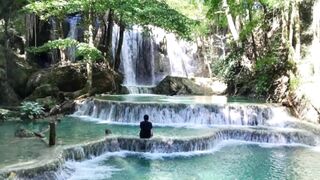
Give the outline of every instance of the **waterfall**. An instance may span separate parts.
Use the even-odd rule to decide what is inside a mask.
[[[145,93],[145,91],[138,88],[142,86],[155,86],[167,75],[184,77],[191,76],[206,76],[206,74],[203,70],[205,69],[205,63],[196,57],[197,47],[195,43],[191,43],[181,39],[172,33],[169,33],[162,29],[150,26],[146,29],[144,29],[140,26],[135,25],[126,29],[124,33],[124,39],[122,48],[120,69],[124,75],[124,83],[123,85],[128,87],[130,93]],[[113,52],[114,54],[118,43],[119,30],[119,26],[114,25],[113,30]]]
[[[113,102],[95,99],[93,100],[86,100],[76,106],[75,116],[84,116],[94,118],[98,121],[106,121],[120,123],[138,124],[142,120],[144,115],[148,114],[152,122],[158,125],[170,125],[174,126],[179,125],[191,125],[195,126],[204,125],[244,125],[248,126],[269,125],[276,125],[280,127],[284,127],[288,125],[284,122],[293,118],[286,112],[285,108],[262,105],[254,105],[228,104],[224,105],[210,104],[180,104],[158,103],[141,103],[119,102]]]
[[[133,26],[132,30],[128,31],[127,29],[124,33],[124,39],[121,56],[122,62],[121,60],[124,76],[125,74],[124,81],[124,85],[127,86],[132,86],[137,85],[136,73],[137,69],[137,63],[140,57],[140,51],[142,44],[142,39],[143,41],[141,29],[137,26]]]
[[[81,20],[81,16],[80,15],[76,15],[74,16],[70,16],[68,19],[69,27],[69,31],[67,37],[73,39],[78,40],[78,30],[79,30],[77,26],[80,20]],[[75,54],[76,50],[76,47],[74,46],[72,47],[67,48],[67,54],[70,61],[73,62],[76,60]]]

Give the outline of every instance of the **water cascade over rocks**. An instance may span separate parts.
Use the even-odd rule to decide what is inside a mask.
[[[150,91],[143,90],[147,86],[155,86],[167,75],[183,77],[194,76],[200,76],[204,77],[208,75],[204,62],[197,55],[197,46],[195,43],[191,43],[181,40],[172,33],[169,33],[160,28],[150,26],[147,30],[139,26],[133,26],[124,32],[124,39],[121,56],[121,70],[124,75],[124,85],[128,88],[130,93],[136,94],[137,93],[150,93]],[[113,31],[113,53],[115,50],[119,33],[119,27],[115,24]]]
[[[273,122],[274,117],[278,116],[277,118],[285,113],[285,109],[281,107],[274,107],[265,105],[251,104],[247,105],[235,104],[227,104],[223,105],[215,104],[192,104],[148,103],[113,102],[95,99],[89,99],[77,105],[74,115],[79,116],[85,116],[98,119],[98,121],[105,121],[119,123],[124,123],[137,124],[143,119],[143,115],[148,114],[153,122],[160,125],[213,125],[244,125],[249,126],[266,125]],[[286,117],[279,117],[282,118],[289,118],[288,116]]]
[[[155,137],[147,140],[136,137],[128,136],[108,136],[102,139],[81,144],[57,149],[55,156],[50,157],[51,159],[23,168],[10,167],[0,171],[0,177],[7,177],[10,172],[15,172],[18,177],[22,179],[67,179],[74,173],[74,169],[68,166],[68,162],[81,161],[107,153],[124,151],[136,153],[144,153],[173,155],[177,153],[202,152],[209,152],[214,149],[222,142],[233,140],[272,145],[290,145],[319,146],[320,142],[319,137],[320,133],[320,129],[305,123],[299,123],[289,116],[285,109],[276,105],[254,104],[241,104],[237,103],[219,104],[165,103],[159,103],[147,102],[143,103],[123,101],[109,101],[98,99],[88,99],[77,103],[76,111],[72,116],[80,116],[86,120],[94,120],[98,122],[116,123],[123,124],[137,124],[142,118],[144,114],[149,114],[152,121],[155,125],[172,126],[189,126],[193,128],[203,128],[198,126],[203,126],[210,129],[210,131],[204,131],[203,135],[175,138]]]
[[[78,40],[78,32],[79,30],[78,25],[81,19],[81,16],[79,15],[75,15],[77,16],[72,16],[68,18],[69,27],[69,31],[67,37],[73,39]],[[68,59],[72,62],[74,62],[76,58],[76,52],[75,54],[76,48],[77,47],[71,47],[67,49],[67,51]]]

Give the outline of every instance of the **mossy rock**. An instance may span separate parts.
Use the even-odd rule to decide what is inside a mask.
[[[59,89],[57,87],[50,84],[46,84],[42,85],[36,88],[30,97],[31,99],[40,98],[44,98],[48,96],[52,96],[57,97],[59,93]]]
[[[213,91],[209,88],[200,86],[190,79],[182,77],[176,77],[168,76],[160,82],[153,90],[156,94],[175,95],[212,95]]]
[[[45,110],[46,111],[48,112],[49,111],[58,104],[58,101],[54,98],[51,96],[46,96],[48,97],[40,98],[36,99],[36,103],[37,102],[43,106]]]

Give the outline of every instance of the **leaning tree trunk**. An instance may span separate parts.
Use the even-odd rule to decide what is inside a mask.
[[[223,0],[223,7],[225,12],[226,18],[227,16],[228,26],[230,30],[234,40],[237,41],[239,40],[239,34],[237,30],[231,14],[230,11],[229,6],[227,2],[227,0]]]
[[[123,20],[122,22],[122,17],[120,20],[120,34],[119,38],[118,45],[115,57],[114,67],[113,65],[114,70],[118,71],[120,66],[121,60],[121,54],[122,48],[124,37],[125,26]]]
[[[258,56],[257,53],[257,48],[253,32],[251,30],[251,36],[252,42],[253,52],[254,58],[252,58],[256,61]],[[251,9],[248,10],[249,17],[250,23],[252,20],[252,14]]]

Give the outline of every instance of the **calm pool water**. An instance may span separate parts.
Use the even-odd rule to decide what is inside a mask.
[[[246,179],[297,179],[301,180],[306,179],[311,180],[320,178],[320,152],[306,147],[284,146],[264,147],[258,144],[251,144],[234,141],[223,142],[220,147],[214,151],[205,153],[184,153],[172,155],[156,154],[140,154],[127,152],[109,153],[88,161],[80,162],[68,162],[67,166],[75,171],[69,179],[90,179],[139,180],[167,179],[192,180],[197,180]]]
[[[164,103],[185,104],[215,104],[236,103],[264,103],[264,101],[260,100],[241,97],[237,97],[215,96],[167,96],[163,95],[145,94],[130,94],[128,95],[107,95],[99,96],[95,97],[95,98],[104,100],[122,102],[144,103]]]
[[[65,117],[58,125],[57,135],[58,141],[62,144],[72,144],[84,142],[90,140],[95,140],[99,138],[105,137],[105,129],[109,129],[112,133],[110,136],[138,137],[140,129],[139,126],[132,125],[116,124],[105,124],[89,120],[85,121],[75,117]],[[155,138],[160,137],[181,138],[196,137],[210,133],[214,129],[210,128],[202,128],[198,129],[194,128],[190,128],[160,127],[154,127],[153,132]]]
[[[38,138],[19,138],[14,136],[14,133],[17,128],[21,126],[37,132],[41,131],[47,128],[49,122],[38,122],[33,123],[13,122],[0,123],[0,168],[11,164],[34,161],[41,156],[49,153],[53,149],[48,147],[45,143]],[[86,120],[74,117],[65,116],[57,126],[57,145],[71,145],[83,143],[89,141],[96,140],[105,137],[105,129],[109,129],[112,133],[110,136],[138,137],[140,128],[137,126],[130,125],[102,124],[94,121]],[[167,127],[154,127],[154,137],[157,138],[167,137],[174,138],[184,138],[201,136],[213,131],[209,128],[196,129]],[[46,137],[48,138],[48,133],[46,133]]]
[[[47,149],[47,145],[40,140],[35,138],[23,138],[25,139],[15,137],[14,134],[15,130],[20,126],[31,126],[23,123],[9,122],[5,122],[7,123],[1,123],[0,126],[0,169],[2,168],[1,167],[15,163],[19,163],[28,161],[32,161],[36,158],[48,152]]]

